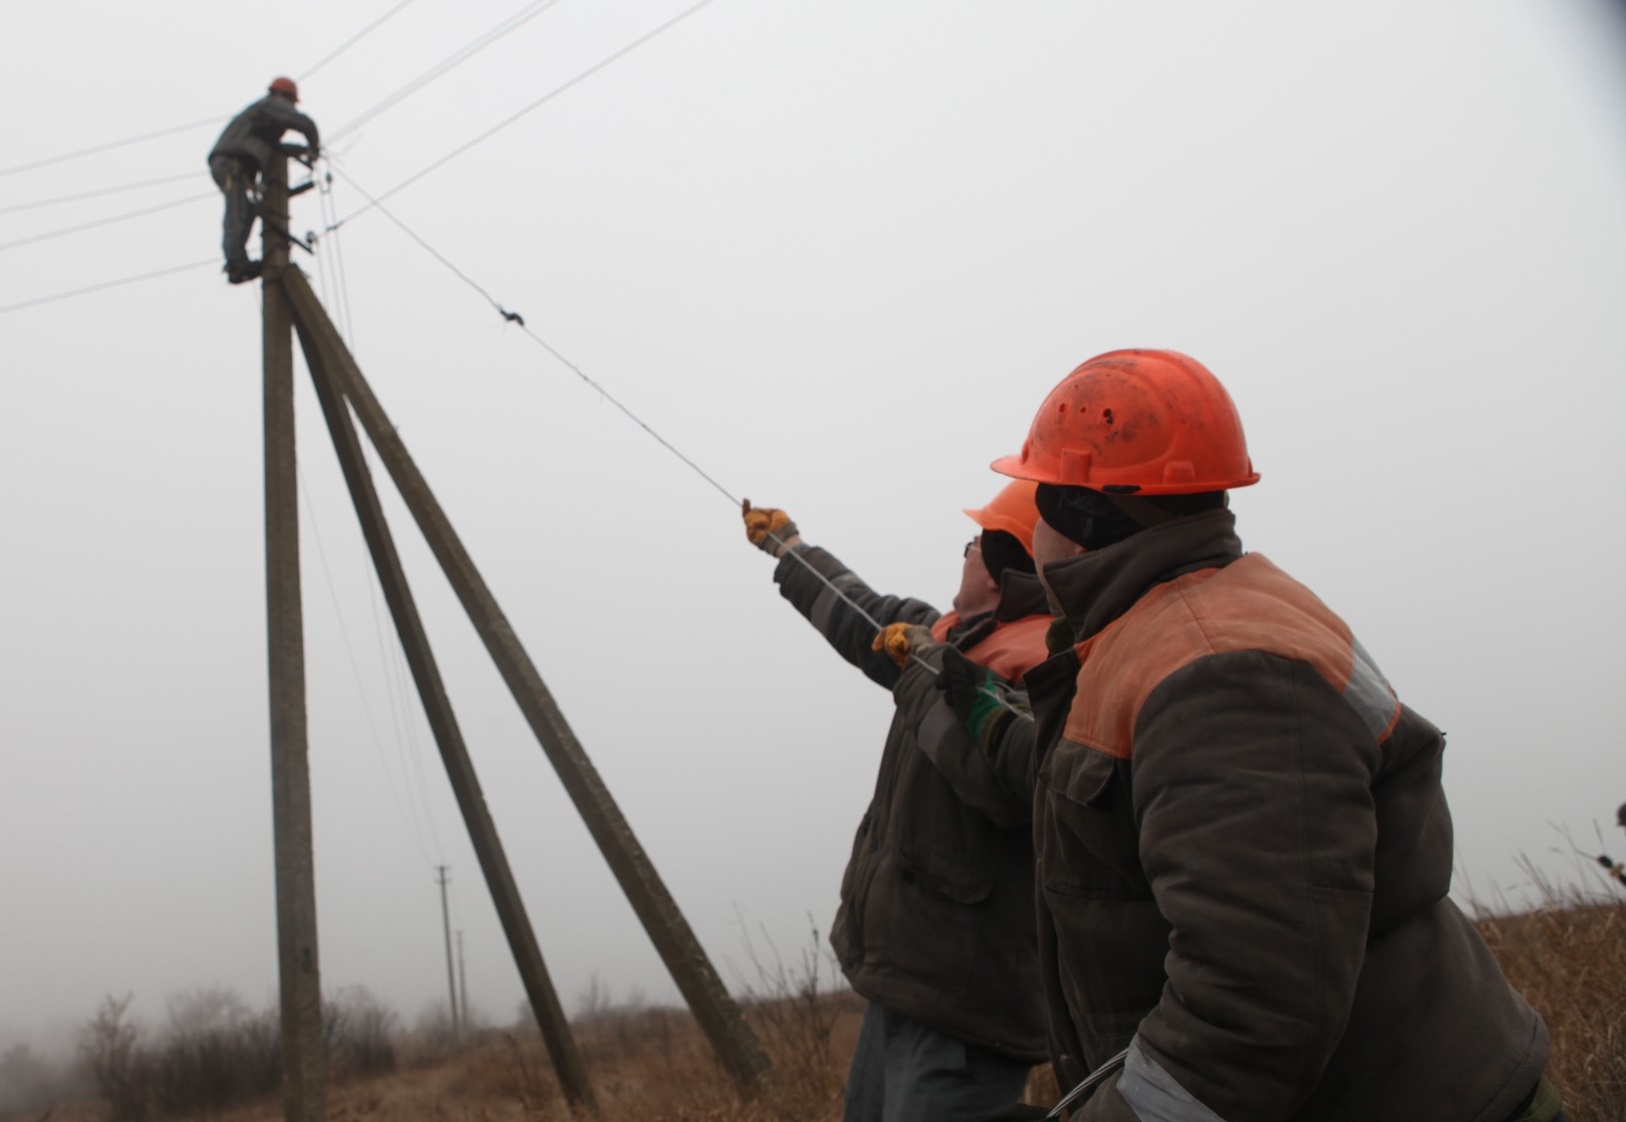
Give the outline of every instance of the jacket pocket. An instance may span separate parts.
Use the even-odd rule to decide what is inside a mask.
[[[857,966],[863,955],[864,938],[863,921],[864,904],[878,861],[871,835],[874,811],[872,806],[864,815],[855,834],[851,856],[844,872],[839,892],[839,906],[830,931],[830,942],[843,969],[849,971]]]
[[[1057,982],[1086,1055],[1094,1061],[1120,1050],[1161,995],[1169,933],[1140,865],[1127,762],[1064,738],[1055,748],[1042,771],[1035,832],[1044,913],[1058,937],[1055,947]]]
[[[996,887],[993,864],[968,864],[930,851],[884,850],[864,908],[865,965],[957,997],[967,992],[978,948],[984,906]]]
[[[995,875],[991,862],[969,864],[959,859],[932,854],[926,851],[911,852],[906,846],[898,852],[905,884],[918,884],[926,891],[954,902],[969,905],[978,904],[987,899],[994,887]]]
[[[1040,804],[1036,809],[1036,843],[1043,854],[1044,887],[1071,894],[1150,899],[1150,889],[1138,857],[1138,833],[1134,819],[1127,762],[1065,739],[1048,758],[1040,778]]]

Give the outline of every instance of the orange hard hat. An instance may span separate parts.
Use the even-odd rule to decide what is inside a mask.
[[[269,83],[268,92],[273,93],[283,93],[288,95],[296,104],[299,99],[297,86],[294,80],[285,76],[280,76],[275,78]]]
[[[964,512],[985,531],[1001,531],[1016,537],[1031,557],[1033,550],[1033,534],[1039,514],[1036,504],[1037,483],[1018,479],[1006,486],[984,507],[975,509],[967,508]]]
[[[1260,478],[1251,465],[1239,416],[1228,393],[1211,372],[1194,359],[1171,350],[1136,350],[1111,351],[1086,361],[1061,381],[1042,403],[1020,453],[994,461],[992,470],[1019,479],[1058,485],[1079,486],[1109,494],[1172,495],[1221,491],[1253,484]]]

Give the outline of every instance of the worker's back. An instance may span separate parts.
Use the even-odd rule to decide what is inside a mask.
[[[284,133],[293,130],[303,133],[312,148],[318,147],[317,131],[314,122],[285,98],[274,94],[270,94],[245,108],[228,123],[210,153],[210,160],[222,155],[239,160],[251,171],[258,172],[263,170]]]

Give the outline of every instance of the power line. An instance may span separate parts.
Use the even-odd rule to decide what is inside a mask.
[[[521,109],[383,193],[363,207],[337,222],[330,229],[335,229],[394,195],[538,108],[602,70],[710,4],[714,0],[700,0],[695,4]]]
[[[205,193],[191,196],[105,218],[95,220],[0,244],[0,251],[3,251],[137,218],[207,199],[216,197],[216,192],[212,190]]]
[[[432,246],[383,205],[381,199],[373,198],[351,177],[340,169],[339,174],[389,220],[451,272],[480,295],[507,320],[517,323],[522,331],[568,369],[695,472],[738,508],[740,500],[700,466],[668,441],[589,375],[526,325],[520,316],[504,307],[491,293]]]
[[[359,115],[330,133],[328,139],[332,141],[341,138],[441,77],[546,10],[557,4],[560,0],[532,0],[526,6],[508,17],[404,86],[387,96]]]
[[[7,176],[167,136],[209,125],[222,123],[229,119],[229,115],[220,115],[96,145],[0,170],[0,177]]]
[[[0,307],[0,315],[39,305],[63,300],[95,292],[194,270],[209,265],[219,265],[219,256],[212,256],[202,260],[145,273],[95,284],[76,289],[60,292]]]
[[[520,315],[505,308],[481,285],[461,270],[374,198],[371,204],[457,277],[487,300],[506,320],[516,323],[524,333],[553,357],[716,490],[736,509],[742,505],[741,500],[583,370],[525,324]],[[879,631],[882,626],[871,614],[798,552],[790,551],[786,555],[792,557],[838,598]],[[1019,716],[1027,716],[993,690],[984,688],[1000,704]],[[911,654],[911,658],[936,675],[938,671],[918,655]],[[345,175],[346,180],[366,197],[372,198],[351,178]],[[779,540],[770,530],[769,536]]]
[[[188,131],[206,126],[224,123],[232,116],[226,113],[83,148],[22,164],[0,169],[0,178]],[[301,76],[301,80],[320,69],[379,26],[414,0],[402,0],[395,7],[324,57]]]
[[[400,0],[400,2],[386,12],[372,23],[364,28],[298,76],[298,81],[304,81],[341,55],[351,47],[402,10],[411,4],[415,0]]]
[[[697,463],[663,436],[596,380],[525,324],[519,313],[506,309],[490,292],[460,269],[362,188],[350,177],[341,171],[341,175],[393,223],[445,267],[492,305],[507,321],[516,323],[522,332],[590,387],[724,497],[735,508],[742,507],[742,501]],[[842,602],[878,631],[882,630],[881,624],[871,613],[797,551],[789,550],[783,555],[793,559]],[[1032,715],[1021,710],[991,685],[984,685],[980,690],[1019,719],[1032,721]],[[918,654],[911,652],[908,658],[935,676],[941,672]],[[784,542],[769,530],[768,536],[783,546]]]
[[[162,185],[198,178],[205,173],[201,171],[192,171],[175,175],[151,179],[30,202],[0,207],[0,214],[6,214],[56,205]]]

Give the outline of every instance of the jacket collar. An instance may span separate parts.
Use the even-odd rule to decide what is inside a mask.
[[[1050,611],[1046,594],[1036,575],[1008,570],[1001,577],[1001,596],[994,609],[965,620],[954,616],[947,632],[948,639],[962,650],[968,649],[984,640],[1002,625],[1033,616],[1048,616]]]
[[[1006,623],[1036,615],[1050,615],[1050,610],[1043,586],[1036,575],[1008,568],[1001,576],[1001,594],[993,615],[998,622]]]
[[[1055,594],[1074,643],[1086,640],[1129,610],[1150,587],[1192,571],[1225,566],[1242,555],[1242,545],[1235,532],[1235,516],[1230,510],[1217,510],[1175,519],[1142,531],[1118,543],[1045,566],[1045,577]]]

